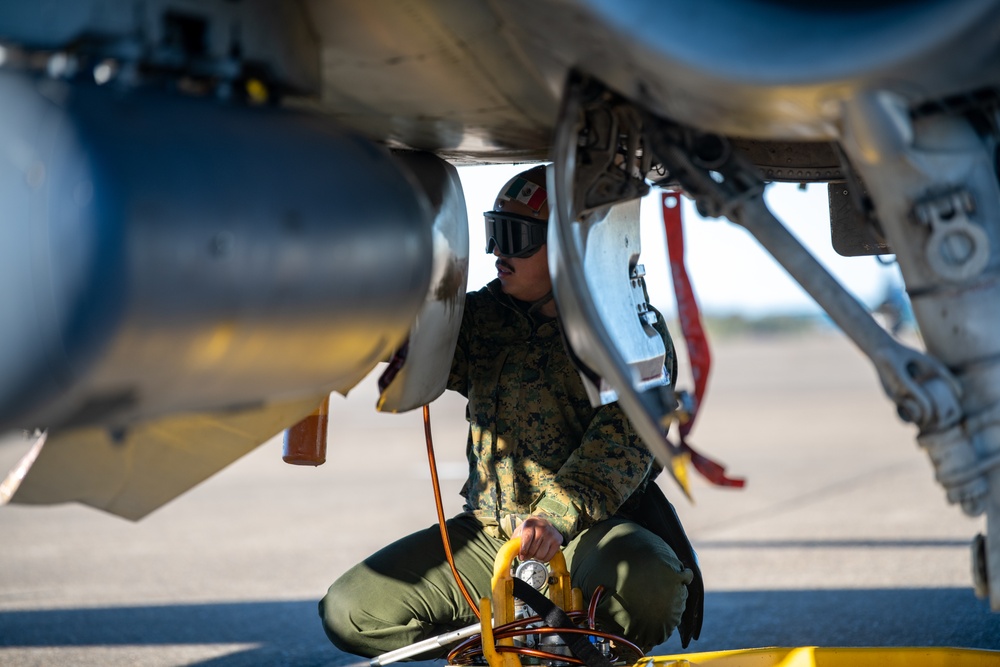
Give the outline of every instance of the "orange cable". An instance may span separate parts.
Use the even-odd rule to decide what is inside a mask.
[[[473,600],[462,580],[455,564],[446,525],[440,488],[432,440],[430,422],[429,405],[423,405],[423,411],[424,429],[427,448],[428,458],[436,507],[445,555],[454,577],[464,597],[477,618],[481,617],[478,606]]]

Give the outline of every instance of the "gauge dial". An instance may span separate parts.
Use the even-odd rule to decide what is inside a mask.
[[[548,578],[548,570],[545,564],[536,560],[527,560],[519,564],[515,572],[515,576],[527,583],[537,590],[541,590]]]

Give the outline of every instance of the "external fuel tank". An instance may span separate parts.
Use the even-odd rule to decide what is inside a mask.
[[[97,425],[119,426],[174,412],[239,409],[352,387],[403,340],[426,295],[432,264],[432,217],[425,196],[388,152],[324,116],[139,89],[125,89],[0,72],[0,383],[0,429]]]

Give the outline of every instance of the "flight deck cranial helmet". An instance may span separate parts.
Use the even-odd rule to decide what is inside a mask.
[[[546,243],[549,209],[546,187],[546,166],[540,165],[511,178],[499,192],[493,210],[485,212],[486,252],[493,253],[496,248],[501,256],[523,258],[532,256]]]

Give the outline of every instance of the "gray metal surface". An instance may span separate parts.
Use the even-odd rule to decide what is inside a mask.
[[[269,0],[244,0],[236,4],[225,0],[204,0],[194,3],[183,0],[150,0],[138,6],[126,0],[84,0],[76,3],[59,0],[40,0],[36,2],[6,2],[0,5],[0,43],[10,47],[5,59],[16,64],[25,56],[18,49],[39,50],[51,55],[69,50],[86,56],[70,67],[80,66],[87,73],[105,59],[128,70],[129,61],[140,59],[163,70],[184,71],[195,76],[218,77],[224,84],[238,76],[243,63],[257,64],[259,76],[265,72],[293,90],[316,92],[320,85],[320,60],[316,32],[298,3]],[[129,79],[135,72],[121,72]]]
[[[592,45],[580,60],[584,69],[632,99],[641,99],[653,113],[703,129],[739,137],[810,140],[837,139],[842,102],[867,90],[887,88],[898,92],[914,102],[994,84],[1000,71],[994,48],[1000,5],[993,0],[954,2],[879,2],[804,3],[762,0],[690,0],[672,3],[669,9],[652,0],[623,3],[615,0],[585,0],[594,23],[609,26],[621,37],[602,65]]]
[[[655,315],[647,309],[644,290],[633,273],[638,257],[637,237],[638,209],[625,195],[617,213],[610,215],[607,207],[587,206],[585,195],[593,193],[613,200],[613,193],[628,189],[629,182],[609,184],[600,177],[602,164],[613,165],[620,135],[635,129],[626,125],[630,118],[614,118],[615,132],[591,132],[590,137],[600,136],[604,141],[582,141],[584,134],[591,129],[586,87],[569,84],[561,113],[552,166],[548,174],[548,188],[552,202],[548,240],[553,290],[565,327],[567,342],[586,368],[582,375],[595,374],[600,377],[584,380],[592,403],[596,405],[617,399],[641,438],[663,467],[669,465],[672,453],[665,433],[676,405],[673,386],[664,370],[665,350],[646,317]],[[613,316],[621,320],[612,324],[608,318]],[[630,143],[632,155],[636,147]]]
[[[469,265],[469,223],[466,202],[456,167],[431,154],[421,153],[401,153],[394,158],[407,169],[426,194],[433,218],[432,271],[425,302],[415,317],[409,331],[401,358],[395,360],[382,380],[387,383],[381,394],[376,409],[385,412],[399,412],[416,409],[436,399],[445,389],[463,316]],[[396,367],[396,361],[402,361],[402,367]]]
[[[303,0],[297,3],[263,0],[247,2],[159,0],[136,7],[127,0],[90,0],[67,5],[51,0],[25,6],[9,3],[0,12],[0,41],[53,50],[72,44],[123,61],[143,57],[161,69],[179,66],[237,82],[244,67],[284,88],[301,102],[318,106],[373,138],[464,159],[495,161],[544,158],[551,143],[563,82],[570,67],[579,67],[658,114],[702,129],[753,139],[836,140],[844,102],[867,89],[889,88],[917,103],[996,84],[1000,70],[994,51],[1000,7],[995,0],[805,4],[763,0],[703,0],[672,3],[668,8],[650,0],[521,0],[504,2],[431,0]],[[193,58],[180,50],[182,40],[197,42]]]
[[[984,555],[974,565],[986,571],[979,592],[989,596],[993,610],[1000,611],[1000,370],[996,360],[1000,350],[995,333],[1000,323],[1000,251],[1000,190],[995,160],[996,134],[984,136],[965,119],[952,115],[933,115],[912,120],[898,111],[901,101],[885,94],[859,98],[851,107],[843,145],[867,185],[879,213],[886,238],[895,251],[928,352],[952,369],[958,384],[949,396],[931,396],[935,403],[960,400],[962,423],[944,422],[924,425],[919,440],[934,463],[937,479],[945,489],[949,502],[959,504],[968,515],[988,515]]]
[[[843,101],[868,88],[887,86],[918,101],[990,85],[1000,77],[994,46],[1000,6],[993,0],[808,4],[761,0],[702,0],[664,4],[649,0],[581,0],[577,2],[417,2],[308,0],[305,5],[322,37],[324,101],[352,125],[412,146],[467,158],[544,158],[556,117],[562,84],[570,67],[578,67],[660,115],[707,130],[754,139],[835,140]]]
[[[100,427],[45,431],[35,439],[28,453],[12,467],[0,484],[0,504],[49,504],[77,502],[132,520],[138,520],[200,483],[312,412],[322,399],[314,396],[293,402],[275,403],[240,411],[216,413],[188,413],[149,420],[117,432]]]
[[[370,377],[346,398],[332,398],[328,463],[316,469],[282,464],[280,440],[271,441],[203,485],[136,524],[81,507],[5,507],[0,512],[0,663],[8,667],[61,664],[89,667],[205,665],[367,665],[367,660],[342,654],[328,642],[319,624],[316,604],[334,578],[359,559],[408,532],[435,523],[419,414],[377,415],[372,409],[377,393]],[[749,479],[745,490],[719,490],[693,479],[694,505],[687,502],[667,478],[659,481],[677,508],[698,551],[707,586],[705,627],[691,652],[774,645],[873,646],[961,646],[1000,649],[1000,619],[968,589],[968,540],[983,524],[942,502],[928,462],[914,451],[912,427],[884,418],[890,409],[867,360],[839,333],[830,332],[803,339],[712,339],[714,363],[709,389],[691,441]],[[447,515],[459,511],[466,431],[463,399],[449,391],[432,406],[433,429]],[[673,637],[655,653],[680,652],[680,642]]]
[[[598,337],[612,342],[627,370],[625,374],[640,392],[669,384],[674,381],[665,370],[665,349],[661,338],[652,325],[659,318],[648,306],[644,285],[644,268],[638,261],[641,250],[639,230],[639,199],[614,206],[605,216],[585,223],[570,223],[558,216],[550,222],[550,266],[554,266],[554,288],[573,349],[586,367],[599,373],[602,379],[596,383],[584,374],[583,378],[592,405],[602,405],[619,400],[615,386],[606,381],[604,361],[596,351]],[[605,330],[601,332],[592,331],[598,321]],[[554,194],[549,201],[556,201]]]
[[[0,228],[2,262],[8,277],[1,282],[0,424],[4,427],[119,426],[178,412],[232,409],[347,390],[403,339],[426,293],[431,273],[432,224],[424,197],[384,150],[316,116],[270,109],[235,108],[215,101],[33,79],[0,72],[0,170],[0,201],[8,222]]]

